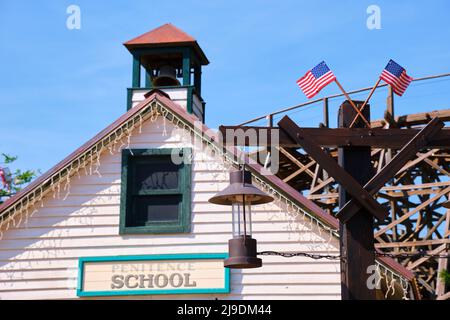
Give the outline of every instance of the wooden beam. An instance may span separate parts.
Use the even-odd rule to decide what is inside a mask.
[[[424,208],[434,201],[438,201],[441,197],[449,193],[450,191],[450,187],[447,187],[435,196],[427,200],[412,210],[398,218],[397,220],[393,221],[375,233],[375,237],[379,236],[398,224],[406,220],[410,217]]]
[[[438,276],[443,270],[447,270],[450,266],[450,259],[448,258],[440,258],[438,261],[438,271],[437,269]],[[444,280],[442,279],[437,279],[436,290],[436,292],[438,296],[438,298],[445,295],[446,284]],[[444,229],[445,231],[445,237],[447,237],[450,229],[450,209],[446,209],[446,221]],[[450,247],[448,244],[445,249],[445,252],[448,253],[450,252]],[[447,298],[450,299],[450,296]]]
[[[438,133],[445,124],[437,118],[434,118],[421,130],[396,154],[394,158],[379,171],[364,187],[372,196],[386,183],[393,178],[398,171],[421,149],[426,145],[428,140]],[[337,213],[336,217],[340,220],[344,222],[351,218],[360,208],[360,204],[353,199],[352,199]]]
[[[299,127],[286,115],[278,124],[281,129],[284,130],[289,137],[297,143],[325,170],[350,194],[364,207],[372,214],[380,220],[384,220],[388,213],[364,188],[349,174],[330,156],[321,149],[308,134]]]
[[[328,179],[322,182],[309,191],[310,194],[313,194],[321,189],[325,187],[329,184],[333,182],[335,182],[334,181],[333,177],[329,177]]]
[[[315,161],[312,161],[307,164],[308,165],[303,165],[296,171],[291,174],[287,177],[283,179],[284,182],[288,182],[289,181],[300,174],[308,169],[313,165],[315,164]]]
[[[437,300],[450,300],[450,292],[448,292],[444,294],[437,297]]]
[[[418,157],[412,161],[407,163],[406,165],[397,172],[397,176],[398,175],[401,173],[406,171],[420,162],[427,158],[435,152],[437,151],[437,149],[433,149],[423,154],[419,153],[417,155]]]
[[[286,157],[300,168],[304,169],[305,172],[313,178],[314,178],[314,173],[310,170],[309,169],[311,162],[307,165],[305,165],[303,164],[284,148],[277,148],[280,152],[286,156]],[[315,163],[314,161],[313,164]]]
[[[425,162],[442,174],[445,175],[450,176],[450,173],[444,169],[442,168],[437,164],[433,161],[427,158],[423,160]]]
[[[445,293],[446,284],[444,279],[441,279],[439,275],[445,270],[447,270],[449,266],[449,258],[439,258],[438,261],[438,270],[437,268],[438,279],[435,280],[437,281],[436,288],[436,293],[439,297],[440,296],[444,295]],[[444,252],[448,253],[448,244],[445,251],[444,249]]]
[[[446,244],[450,243],[450,239],[435,239],[431,240],[419,240],[415,241],[399,242],[393,242],[379,243],[375,244],[376,249],[377,248],[395,248],[408,247],[421,246],[425,246],[441,244]]]
[[[439,221],[434,222],[433,225],[428,231],[424,238],[424,239],[428,239],[428,238],[432,237],[433,234],[436,230],[442,223],[446,219],[446,215],[442,215],[438,220]]]
[[[433,295],[435,294],[435,292],[434,288],[431,287],[424,279],[418,278],[417,279],[417,280],[423,287],[424,288],[428,291]]]
[[[430,259],[430,257],[426,256],[425,256],[413,262],[408,265],[407,266],[408,269],[411,270],[415,269],[417,267],[421,264]],[[428,252],[428,254],[433,255],[439,254],[441,252],[446,249],[446,245],[448,245],[444,243],[438,247]]]
[[[450,109],[442,109],[444,110],[439,110],[421,113],[398,116],[394,118],[397,126],[404,126],[408,125],[408,126],[425,124],[429,122],[432,118],[436,117],[443,121],[450,121]],[[371,122],[371,127],[376,128],[383,127],[385,123],[385,120],[377,120]]]
[[[421,129],[404,129],[394,128],[390,129],[376,128],[369,129],[365,128],[303,128],[304,132],[310,136],[313,136],[316,143],[321,146],[328,147],[361,146],[370,146],[374,148],[383,148],[400,149],[418,133]],[[281,130],[277,127],[237,126],[220,126],[221,138],[224,144],[248,146],[268,146],[272,145],[271,134],[278,134],[279,136],[277,143],[280,147],[295,148],[301,147],[291,139]],[[443,148],[450,147],[450,128],[445,128],[432,139],[428,142],[427,147],[432,148]],[[257,138],[255,142],[247,136],[241,141],[234,135],[237,130],[243,130],[238,134],[248,135],[253,131]],[[229,136],[225,135],[228,129]]]
[[[437,182],[418,184],[403,185],[393,186],[386,186],[381,189],[383,191],[405,191],[417,189],[422,189],[435,188],[442,187],[450,185],[450,181],[445,181],[443,182]]]

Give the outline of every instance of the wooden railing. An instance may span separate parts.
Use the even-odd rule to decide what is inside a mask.
[[[251,119],[240,124],[237,126],[242,126],[250,124],[263,119],[267,119],[267,126],[273,126],[273,122],[274,116],[292,111],[293,110],[297,109],[318,103],[322,102],[323,106],[323,124],[327,127],[329,127],[329,101],[330,99],[344,96],[344,94],[340,93],[317,99],[308,101],[300,104],[285,108]],[[392,91],[389,86],[387,101],[387,110],[392,117],[394,117],[394,109]],[[450,73],[443,73],[445,74],[433,75],[414,79],[413,82],[417,82],[422,81],[440,78],[449,77]],[[370,91],[373,87],[367,87],[359,89],[348,92],[348,94],[352,94]],[[379,88],[388,86],[384,83],[378,86]]]

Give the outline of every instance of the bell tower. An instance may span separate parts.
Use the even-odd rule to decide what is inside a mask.
[[[202,66],[210,63],[195,39],[171,24],[165,24],[124,43],[124,45],[132,55],[133,59],[132,78],[132,87],[127,90],[127,110],[144,100],[144,94],[155,88],[159,89],[168,94],[171,99],[186,109],[187,112],[195,115],[204,123],[205,103],[201,97],[201,80]]]

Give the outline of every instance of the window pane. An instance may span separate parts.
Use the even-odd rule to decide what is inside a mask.
[[[161,189],[178,189],[179,171],[181,166],[172,163],[170,155],[167,156],[160,156],[143,159],[136,159],[134,166],[134,173],[133,186],[136,192],[141,191]]]
[[[178,221],[179,215],[179,209],[182,199],[182,195],[157,195],[153,196],[136,196],[132,198],[133,203],[131,212],[127,216],[127,226],[144,226],[148,223],[155,223],[165,221],[169,221],[174,222]]]

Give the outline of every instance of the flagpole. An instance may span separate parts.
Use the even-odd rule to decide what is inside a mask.
[[[376,89],[378,86],[381,80],[379,77],[376,83],[371,90],[371,91],[368,96],[359,110],[362,112],[365,107]],[[355,117],[351,123],[349,127],[350,128],[354,125],[357,120],[358,116],[359,115],[355,115]]]
[[[361,112],[359,108],[357,107],[344,89],[338,81],[336,78],[335,81],[338,86],[345,96],[350,103],[351,105],[355,110],[361,117],[368,127],[369,128],[371,127],[370,124]]]

